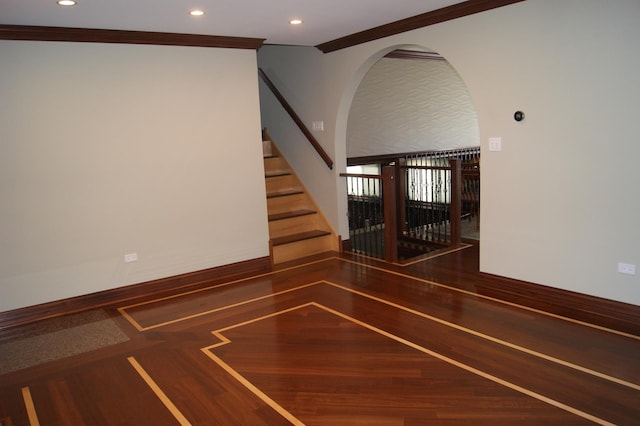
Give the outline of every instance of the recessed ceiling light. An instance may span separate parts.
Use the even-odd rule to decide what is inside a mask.
[[[58,5],[65,6],[71,6],[76,5],[76,1],[72,0],[58,0],[57,3]]]
[[[201,16],[205,15],[205,12],[202,10],[192,10],[188,13],[192,16]]]
[[[299,25],[303,23],[304,22],[300,19],[293,19],[288,22],[292,25]]]

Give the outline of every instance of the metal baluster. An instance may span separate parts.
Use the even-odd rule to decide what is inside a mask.
[[[445,181],[444,189],[445,193],[444,195],[445,197],[445,231],[448,223],[449,229],[450,232],[451,228],[451,221],[455,219],[451,217],[451,192],[451,173],[448,171],[444,171]],[[446,243],[450,242],[450,233],[445,232],[444,238]]]
[[[371,179],[367,177],[366,181],[366,191],[365,189],[367,204],[367,208],[368,212],[367,219],[365,224],[366,230],[365,232],[367,245],[367,255],[376,257],[376,237],[372,231],[372,225],[376,222],[375,214],[376,216],[375,203],[376,202],[371,196]]]
[[[424,240],[427,232],[428,220],[428,210],[426,209],[429,189],[428,177],[426,169],[416,169],[415,171],[420,177],[420,191],[416,198],[416,207],[418,210],[420,217],[419,221],[417,225],[419,231],[417,237]],[[421,154],[416,162],[416,166],[424,166],[427,164],[425,155]]]
[[[359,212],[359,216],[357,226],[358,253],[365,253],[365,248],[363,245],[365,242],[363,233],[364,231],[364,221],[366,217],[366,199],[364,198],[363,183],[364,183],[363,178],[357,178],[358,185],[357,190],[357,204]]]
[[[436,174],[438,178],[437,187],[437,191],[436,193],[438,202],[437,207],[438,205],[438,242],[442,242],[442,236],[443,228],[442,230],[443,218],[443,214],[442,210],[443,206],[442,191],[442,171],[438,170]]]
[[[352,178],[347,176],[346,181],[347,190],[348,212],[349,233],[349,237],[351,242],[351,251],[354,252],[355,238],[354,233],[355,227],[353,221],[354,216],[353,207],[353,198],[351,189],[352,187]]]
[[[361,217],[360,204],[358,197],[358,190],[357,186],[358,182],[358,178],[352,177],[350,178],[351,186],[351,200],[351,208],[353,213],[352,226],[353,224],[352,239],[352,252],[358,252],[359,248],[358,231],[360,224]]]
[[[378,257],[379,243],[378,236],[376,230],[377,225],[379,221],[377,206],[379,201],[375,198],[375,188],[373,184],[373,180],[367,177],[367,195],[369,202],[369,219],[367,234],[370,245],[369,256]]]

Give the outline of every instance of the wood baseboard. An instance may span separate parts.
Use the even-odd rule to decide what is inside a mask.
[[[625,303],[569,291],[498,276],[486,273],[479,273],[476,288],[479,294],[510,302],[577,320],[636,335],[640,335],[640,306]]]
[[[3,312],[0,312],[0,330],[45,319],[93,309],[118,305],[137,299],[141,300],[149,297],[162,297],[186,291],[209,286],[219,283],[266,273],[271,271],[271,262],[269,256],[250,260],[160,279],[65,299]]]

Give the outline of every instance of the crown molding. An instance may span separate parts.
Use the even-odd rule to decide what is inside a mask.
[[[376,27],[315,46],[324,53],[328,53],[389,36],[451,20],[520,2],[526,0],[470,0],[419,15]]]
[[[250,49],[256,50],[263,45],[264,39],[206,35],[154,32],[95,29],[56,27],[9,25],[0,25],[0,39],[9,40],[50,41],[131,44],[135,44],[223,48]]]
[[[446,59],[437,53],[433,52],[414,51],[410,50],[397,49],[385,55],[385,58],[400,59],[420,60],[439,61],[445,61]]]

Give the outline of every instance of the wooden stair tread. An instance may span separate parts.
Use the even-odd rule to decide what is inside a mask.
[[[300,233],[286,235],[278,237],[272,238],[272,242],[273,246],[282,245],[299,241],[320,237],[331,234],[331,232],[323,230],[317,229],[313,230]]]
[[[282,190],[268,193],[267,198],[281,197],[285,196],[301,194],[305,192],[302,189],[298,188],[289,188]]]
[[[272,170],[274,171],[269,171],[265,172],[265,176],[266,178],[283,176],[287,176],[292,174],[291,170]]]
[[[273,264],[278,264],[318,253],[337,250],[338,239],[328,223],[316,206],[312,198],[305,190],[295,171],[268,137],[268,142],[263,142],[264,172],[267,203],[267,210],[270,241],[270,256]]]
[[[308,215],[314,214],[317,212],[315,210],[303,209],[293,210],[280,213],[272,214],[269,215],[268,218],[269,221],[273,221],[291,218],[303,216]]]

